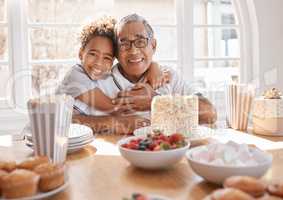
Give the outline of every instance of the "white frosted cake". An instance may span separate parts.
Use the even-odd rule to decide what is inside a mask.
[[[163,96],[157,96],[153,99],[151,107],[151,125],[154,131],[156,129],[164,132],[164,134],[169,135],[175,133],[180,133],[184,135],[189,136],[192,130],[198,126],[198,96],[177,96],[165,95]]]
[[[255,134],[271,135],[275,136],[278,135],[283,135],[283,97],[282,97],[280,92],[274,88],[270,90],[269,90],[264,93],[264,96],[256,98],[254,102],[253,111],[253,130]]]

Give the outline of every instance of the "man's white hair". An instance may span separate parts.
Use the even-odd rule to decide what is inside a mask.
[[[140,22],[144,25],[149,38],[153,38],[154,34],[154,32],[151,26],[145,18],[135,13],[133,14],[131,14],[124,17],[116,24],[115,29],[116,38],[117,40],[117,35],[118,33],[124,25],[125,25],[132,22]]]

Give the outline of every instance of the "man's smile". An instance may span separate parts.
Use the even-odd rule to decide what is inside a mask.
[[[130,63],[137,64],[144,61],[144,58],[134,58],[132,59],[128,59],[129,64]]]

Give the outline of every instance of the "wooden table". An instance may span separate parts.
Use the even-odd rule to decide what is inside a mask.
[[[148,194],[158,194],[176,200],[199,200],[218,187],[218,186],[205,182],[202,178],[195,174],[190,167],[185,159],[173,167],[165,170],[153,171],[149,171],[138,169],[132,166],[124,159],[120,156],[115,144],[122,136],[105,135],[103,136],[98,136],[92,144],[79,151],[72,154],[68,155],[68,161],[70,185],[66,190],[50,198],[53,200],[63,200],[67,199],[82,200],[120,200],[124,197],[130,197],[132,193],[137,192]],[[249,134],[232,132],[234,133],[227,133],[227,137],[233,138],[233,140],[252,141],[270,150],[274,157],[272,166],[263,178],[268,181],[278,179],[283,179],[283,175],[282,171],[283,165],[283,138],[267,138],[263,139]],[[32,150],[25,146],[24,141],[14,141],[11,135],[0,136],[0,147],[1,159],[14,159],[19,161],[32,154]],[[225,139],[225,135],[220,138]]]

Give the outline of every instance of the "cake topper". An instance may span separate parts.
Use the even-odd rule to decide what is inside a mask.
[[[278,89],[274,88],[267,90],[263,93],[264,98],[267,99],[281,99],[281,95],[282,95],[280,91]]]

